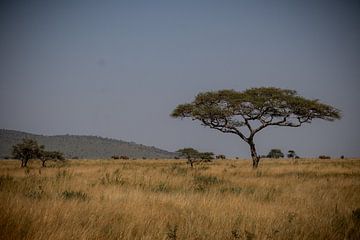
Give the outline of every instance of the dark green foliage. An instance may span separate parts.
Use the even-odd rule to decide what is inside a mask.
[[[218,156],[217,154],[216,159],[226,159],[226,156],[221,154],[219,155]]]
[[[182,148],[184,149],[180,149],[176,152],[178,153],[182,156],[186,158],[187,159],[187,163],[191,165],[192,168],[194,163],[199,157],[199,153],[200,154],[196,149],[190,148]]]
[[[45,163],[50,160],[55,161],[64,161],[65,159],[62,152],[56,151],[48,151],[42,150],[39,158],[42,162],[42,167],[45,167]]]
[[[31,139],[24,138],[21,143],[17,144],[12,147],[12,154],[14,159],[18,159],[21,160],[21,167],[26,167],[29,160],[31,159],[35,159],[40,158],[44,149],[44,145],[39,145],[35,140]]]
[[[298,95],[296,91],[271,87],[263,87],[259,88],[253,88],[240,92],[232,90],[224,90],[200,93],[195,98],[191,103],[181,104],[176,107],[170,115],[175,118],[189,118],[200,121],[203,125],[220,131],[224,133],[230,133],[238,135],[244,141],[249,144],[254,168],[258,166],[259,161],[254,142],[254,137],[256,133],[269,126],[279,126],[298,127],[305,123],[310,123],[314,119],[323,119],[329,121],[340,119],[340,111],[332,106],[321,103],[317,100],[310,100]]]
[[[271,149],[267,156],[269,158],[283,158],[284,156],[284,155],[280,149]]]
[[[289,158],[298,158],[298,157],[294,150],[289,150],[287,156]]]
[[[210,152],[202,152],[204,153],[199,153],[199,157],[202,161],[207,162],[211,162],[214,158],[214,153]]]
[[[84,201],[89,199],[88,195],[86,193],[79,191],[69,191],[67,190],[61,193],[61,197],[65,200],[77,200]]]
[[[176,152],[187,159],[187,163],[191,165],[192,168],[195,162],[212,162],[210,161],[214,159],[214,153],[210,152],[199,152],[198,150],[191,148],[182,148],[184,149],[180,149]]]

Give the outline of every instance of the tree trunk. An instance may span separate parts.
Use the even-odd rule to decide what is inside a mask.
[[[42,161],[42,167],[46,167],[45,164],[46,161]]]
[[[21,167],[24,168],[22,167],[27,167],[28,159],[22,159],[21,162]]]
[[[258,155],[257,154],[254,142],[252,141],[249,142],[249,143],[251,154],[252,159],[252,163],[253,169],[256,169],[258,166],[260,159]]]
[[[192,169],[193,167],[193,162],[189,157],[188,162],[189,163],[190,163]]]

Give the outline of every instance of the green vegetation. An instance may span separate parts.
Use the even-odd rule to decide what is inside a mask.
[[[253,88],[240,92],[232,90],[224,90],[199,93],[193,102],[179,105],[172,111],[171,116],[175,118],[187,118],[200,121],[202,125],[215,129],[224,133],[229,133],[237,135],[249,145],[252,159],[253,168],[257,168],[260,160],[260,158],[257,154],[254,140],[254,136],[263,129],[270,126],[275,126],[298,127],[305,123],[311,123],[313,119],[321,119],[329,121],[340,119],[340,111],[332,106],[321,103],[317,100],[310,100],[298,95],[296,91],[270,87],[262,87],[260,88]]]
[[[283,158],[284,156],[284,155],[280,149],[271,149],[267,156],[269,158]]]
[[[44,145],[39,145],[36,140],[25,138],[24,138],[21,143],[16,144],[12,148],[12,154],[14,159],[22,160],[21,161],[21,167],[27,167],[28,161],[31,159],[37,159],[41,160],[42,164],[42,167],[45,167],[45,163],[50,160],[55,161],[64,161],[65,159],[62,153],[58,151],[46,151]]]
[[[49,151],[59,151],[63,153],[66,158],[74,159],[77,158],[84,159],[88,158],[97,159],[108,159],[112,156],[126,156],[132,158],[139,158],[143,157],[150,158],[173,158],[176,154],[153,147],[146,146],[139,144],[112,139],[93,136],[62,135],[50,136],[37,135],[28,133],[10,130],[0,129],[0,159],[5,158],[10,158],[12,146],[21,142],[23,138],[29,138],[37,141],[41,145],[43,145]]]
[[[211,162],[214,158],[214,153],[210,152],[199,152],[198,150],[191,148],[182,148],[184,149],[180,149],[176,152],[187,159],[187,163],[191,165],[192,168],[195,162]]]
[[[44,151],[44,147],[43,145],[39,145],[35,140],[24,138],[21,143],[15,144],[12,148],[12,154],[14,159],[17,159],[21,161],[21,167],[27,167],[28,161],[31,159],[39,159]]]

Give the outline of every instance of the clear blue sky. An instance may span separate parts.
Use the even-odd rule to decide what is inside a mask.
[[[318,121],[300,128],[268,128],[255,139],[260,154],[265,154],[272,148],[281,148],[284,152],[293,148],[300,156],[316,156],[320,154],[354,156],[360,156],[359,106],[360,78],[360,1],[168,1],[36,1],[0,1],[0,128],[12,129],[47,135],[60,134],[73,134],[96,135],[132,141],[173,151],[179,148],[190,146],[200,150],[249,157],[248,146],[235,135],[226,135],[203,127],[197,122],[173,119],[168,116],[177,104],[191,101],[199,91],[226,89],[244,90],[250,87],[267,86],[295,89],[300,94],[310,98],[317,98],[342,110],[343,119],[336,122]]]

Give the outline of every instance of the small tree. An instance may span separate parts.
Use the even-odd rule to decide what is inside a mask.
[[[199,158],[202,160],[200,161],[207,162],[211,162],[214,158],[214,153],[210,152],[202,152],[204,153],[199,153]]]
[[[249,145],[252,159],[253,168],[257,168],[260,160],[257,154],[254,139],[255,135],[263,129],[272,126],[298,127],[305,123],[311,123],[313,119],[321,119],[329,121],[340,119],[340,111],[332,106],[321,103],[317,100],[310,100],[298,95],[296,91],[271,87],[263,87],[259,88],[253,88],[240,92],[232,90],[224,90],[200,93],[196,96],[194,102],[178,105],[170,115],[175,118],[188,118],[199,121],[205,126],[215,129],[224,133],[236,134]]]
[[[287,156],[289,158],[296,158],[297,156],[294,150],[289,150]]]
[[[56,151],[48,151],[42,150],[41,155],[40,153],[39,159],[40,159],[42,163],[42,167],[46,167],[45,163],[50,160],[55,161],[64,161],[65,159],[62,152]]]
[[[269,158],[283,158],[284,156],[284,155],[280,149],[271,149],[267,156]]]
[[[182,148],[184,149],[180,149],[176,152],[178,153],[182,156],[183,156],[187,159],[187,163],[191,165],[192,168],[194,163],[199,157],[199,153],[200,154],[198,151],[192,148]]]
[[[216,159],[226,159],[226,156],[222,154],[218,155],[217,154]]]
[[[36,140],[24,138],[21,143],[15,144],[12,148],[12,154],[14,159],[18,159],[21,160],[21,167],[27,167],[27,164],[30,159],[36,159],[40,158],[43,151],[44,151],[44,147],[43,145],[39,145]]]

